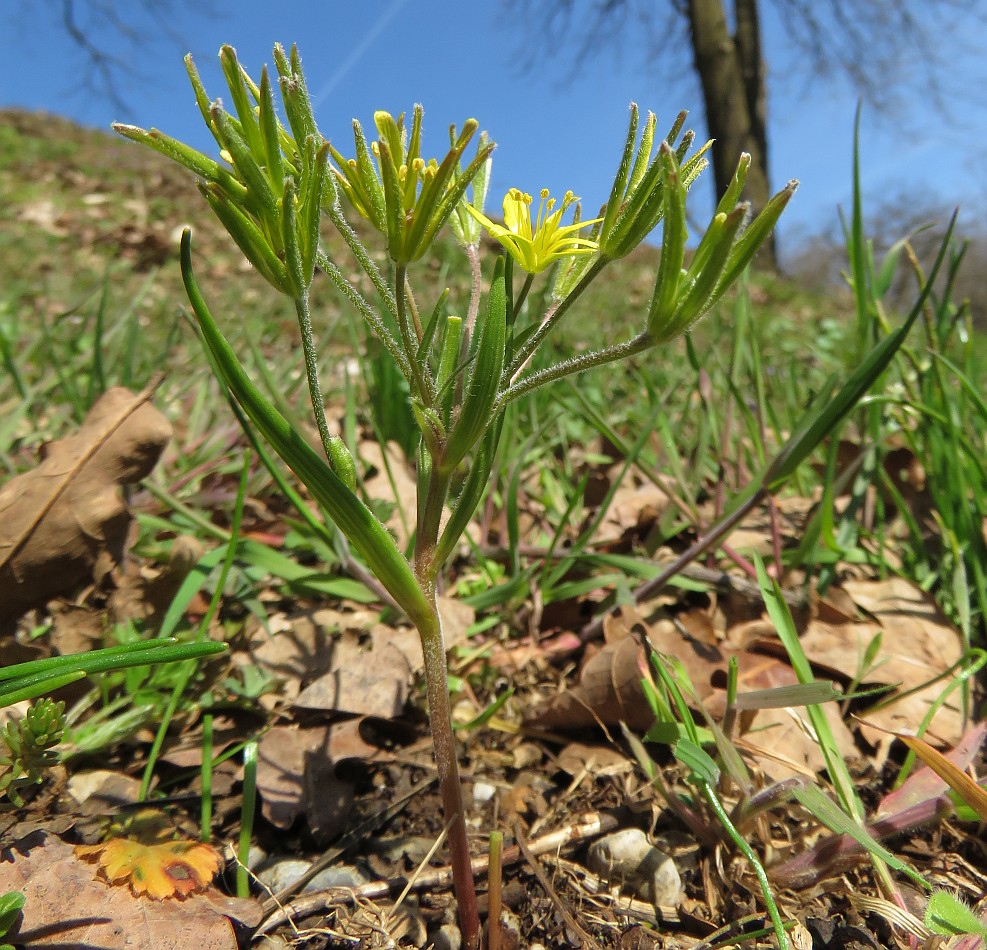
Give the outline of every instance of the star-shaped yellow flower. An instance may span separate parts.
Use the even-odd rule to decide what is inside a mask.
[[[602,219],[593,219],[560,226],[561,219],[567,209],[578,200],[571,191],[567,191],[559,208],[555,210],[556,200],[549,197],[549,190],[543,189],[540,193],[541,200],[537,218],[533,228],[530,210],[532,196],[512,187],[503,200],[504,225],[491,221],[467,203],[466,208],[505,249],[524,270],[532,274],[540,273],[557,260],[564,257],[589,255],[599,248],[596,242],[587,237],[579,236],[578,232]]]

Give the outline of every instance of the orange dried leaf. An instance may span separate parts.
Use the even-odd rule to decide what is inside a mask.
[[[209,885],[219,868],[220,859],[217,851],[207,844],[183,841],[169,841],[153,844],[146,844],[128,838],[115,838],[98,845],[76,847],[76,852],[81,858],[98,863],[101,873],[110,883],[127,882],[135,895],[145,894],[156,901],[176,897],[180,899],[203,890]]]
[[[983,820],[987,822],[987,791],[948,758],[922,739],[912,735],[881,729],[905,743],[925,765],[931,769],[959,795]]]
[[[945,781],[983,820],[987,821],[987,792],[965,772],[923,740],[899,733],[898,736],[916,755],[920,759]]]

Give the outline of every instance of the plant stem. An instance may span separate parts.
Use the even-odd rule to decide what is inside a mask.
[[[466,825],[461,786],[455,749],[447,681],[447,668],[440,616],[436,607],[431,625],[419,620],[418,628],[423,649],[429,717],[443,810],[448,829],[448,838],[455,896],[457,901],[460,926],[465,947],[475,950],[479,947],[480,927]],[[428,594],[434,608],[434,589]]]
[[[514,301],[513,314],[509,314],[509,319],[512,324],[517,318],[529,293],[533,283],[534,275],[529,273],[526,277],[522,286]],[[557,306],[547,318],[545,322],[550,323],[558,309]]]
[[[468,342],[474,330],[480,301],[482,274],[477,245],[468,245],[465,250],[470,266],[471,278],[470,295],[465,326],[464,338]]]
[[[451,477],[437,459],[433,459],[425,501],[421,509],[415,544],[415,573],[422,591],[431,607],[430,613],[416,621],[423,649],[426,690],[434,751],[444,815],[448,830],[448,840],[455,893],[464,945],[471,950],[479,948],[480,928],[465,819],[465,815],[452,726],[447,677],[447,667],[441,620],[436,601],[436,581],[442,565],[435,563],[434,557],[441,517]]]
[[[337,204],[329,208],[328,213],[331,221],[342,236],[356,259],[373,284],[389,312],[396,320],[397,309],[395,300],[384,278],[379,269],[370,257]]]
[[[610,261],[606,258],[600,257],[594,262],[572,290],[546,318],[525,345],[515,356],[505,374],[507,378],[513,379],[538,348],[544,340],[586,288]]]
[[[397,264],[395,271],[395,293],[398,315],[398,325],[405,353],[410,355],[417,353],[416,335],[413,331],[408,305],[407,270],[405,264]],[[415,359],[409,359],[411,378],[414,393],[427,408],[433,406],[435,394],[431,378],[421,365]]]
[[[701,784],[702,793],[727,833],[744,855],[756,874],[780,950],[790,950],[789,941],[763,865],[756,854],[740,832],[736,828],[720,802],[712,786],[705,782]]]
[[[495,411],[502,409],[505,405],[550,382],[609,363],[625,359],[654,346],[654,341],[648,332],[644,332],[627,342],[565,361],[531,374],[514,383],[500,395]]]
[[[376,311],[371,307],[359,292],[345,277],[339,269],[323,252],[319,251],[316,258],[318,266],[332,283],[355,308],[385,346],[406,379],[411,383],[411,374],[408,357]]]
[[[319,378],[317,357],[311,320],[308,289],[306,288],[294,301],[300,331],[311,403],[326,458],[331,462],[332,456],[330,452],[331,438],[326,417],[323,395]]]

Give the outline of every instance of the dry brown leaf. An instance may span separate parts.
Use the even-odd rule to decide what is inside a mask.
[[[866,741],[878,748],[877,763],[883,762],[892,739],[887,733],[915,731],[947,685],[941,681],[928,686],[922,684],[944,673],[961,658],[962,648],[960,637],[926,595],[905,579],[890,578],[882,581],[844,581],[843,588],[856,604],[875,618],[876,623],[823,624],[813,620],[801,640],[809,661],[850,677],[856,676],[865,649],[876,634],[882,634],[881,647],[874,665],[863,677],[863,685],[898,685],[901,698],[895,698],[861,714],[870,725],[861,725],[861,733]],[[937,742],[950,747],[958,742],[962,733],[962,718],[955,694],[936,712],[929,733]]]
[[[629,534],[638,534],[643,529],[655,523],[662,515],[669,504],[669,493],[649,481],[635,485],[631,479],[626,479],[615,491],[606,514],[593,536],[593,543],[598,544],[608,544],[623,540]]]
[[[741,746],[756,759],[758,768],[773,782],[800,776],[813,776],[826,766],[818,741],[813,734],[804,706],[761,709],[741,715]],[[744,652],[738,655],[738,692],[777,688],[796,685],[799,679],[789,664],[776,658]],[[842,718],[838,704],[829,702],[822,707],[841,755],[845,761],[851,762],[860,756],[853,737]],[[717,704],[710,702],[709,707],[722,709],[725,704],[722,700]],[[725,693],[719,693],[717,698],[725,698]]]
[[[123,387],[109,390],[92,406],[78,433],[52,443],[44,461],[34,469],[9,481],[0,491],[0,620],[14,620],[30,607],[40,606],[56,595],[71,592],[96,574],[104,576],[122,559],[130,517],[119,487],[139,481],[151,472],[172,433],[167,419],[150,403],[151,389],[136,395]]]
[[[623,721],[634,731],[647,730],[655,721],[641,684],[647,664],[642,647],[634,637],[627,637],[605,645],[586,660],[582,666],[577,684],[554,697],[546,706],[537,711],[526,721],[533,727],[554,730],[570,730],[598,724],[613,725]]]
[[[229,917],[253,928],[260,920],[260,908],[255,902],[226,897],[213,888],[182,901],[153,901],[145,897],[134,897],[127,888],[114,887],[97,878],[94,867],[77,858],[71,846],[43,832],[36,832],[4,852],[0,867],[0,891],[20,890],[27,898],[16,942],[33,947],[98,947],[102,950],[161,950],[236,950],[237,942]]]
[[[353,805],[353,784],[335,777],[335,765],[340,758],[358,756],[350,722],[331,726],[323,725],[303,729],[297,726],[276,726],[263,735],[258,749],[257,786],[262,798],[262,810],[266,818],[278,828],[288,829],[300,815],[304,814],[310,830],[317,840],[325,840],[340,829]],[[345,743],[344,755],[334,744],[334,731],[336,740]],[[364,744],[367,755],[377,751],[374,747]]]
[[[575,729],[594,724],[615,725],[621,721],[636,732],[648,729],[655,721],[641,681],[648,673],[648,662],[642,645],[646,640],[657,652],[674,656],[682,662],[701,700],[712,692],[710,681],[715,671],[726,669],[727,659],[715,643],[704,641],[664,618],[649,625],[635,607],[622,606],[610,614],[604,622],[605,646],[593,654],[587,653],[576,685],[555,697],[528,720],[532,726],[549,729]],[[708,631],[708,625],[693,617],[693,629]]]
[[[88,816],[95,815],[104,815],[115,811],[123,806],[130,806],[140,801],[141,781],[118,771],[99,769],[77,771],[68,780],[68,792],[79,806],[79,814]]]
[[[609,744],[588,744],[580,742],[571,742],[560,751],[556,758],[556,766],[571,776],[577,776],[586,771],[596,776],[621,773],[634,770],[634,763],[617,748]]]
[[[411,626],[393,627],[379,622],[375,612],[368,610],[346,612],[324,609],[289,619],[289,628],[270,637],[265,632],[259,633],[252,651],[252,660],[257,666],[283,679],[282,695],[301,708],[389,718],[402,713],[414,676],[422,669],[423,659],[419,635]],[[440,596],[439,607],[443,620],[443,634],[447,650],[463,641],[475,615],[473,608]]]
[[[417,480],[400,447],[395,443],[388,443],[383,449],[377,441],[367,440],[359,443],[356,455],[364,465],[364,488],[371,499],[387,502],[393,506],[385,523],[394,535],[400,548],[404,549],[407,545],[410,533],[415,524],[417,507]]]

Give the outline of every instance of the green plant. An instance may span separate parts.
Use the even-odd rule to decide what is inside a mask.
[[[0,896],[0,937],[6,936],[10,929],[14,926],[26,900],[25,895],[19,892],[8,892]],[[14,950],[13,944],[1,943],[0,950]]]
[[[23,807],[25,803],[19,791],[27,786],[40,784],[47,768],[54,764],[55,756],[51,749],[61,741],[65,726],[64,713],[65,703],[43,698],[30,707],[21,719],[8,721],[0,731],[0,741],[3,747],[0,751],[0,796],[5,796],[15,807]]]
[[[209,310],[193,273],[190,234],[182,237],[182,275],[201,335],[215,370],[254,427],[289,465],[389,595],[417,627],[424,650],[427,697],[462,930],[467,947],[479,945],[479,926],[450,716],[441,618],[436,597],[443,570],[484,495],[509,405],[552,382],[651,350],[687,329],[721,297],[758,251],[796,188],[793,181],[747,224],[748,208],[738,202],[751,159],[742,156],[735,177],[686,267],[686,191],[705,166],[706,145],[690,156],[693,134],[683,132],[684,112],[656,148],[654,116],[649,115],[639,139],[635,106],[609,200],[597,218],[582,221],[576,199],[568,193],[558,207],[545,191],[533,221],[530,195],[513,188],[504,199],[504,225],[492,222],[483,212],[492,146],[482,134],[471,159],[465,157],[479,127],[473,118],[450,132],[450,148],[442,158],[425,160],[422,153],[422,109],[416,105],[409,124],[382,111],[374,115],[379,138],[369,145],[359,122],[354,122],[355,157],[346,158],[319,135],[297,53],[277,47],[274,56],[287,125],[282,125],[275,110],[272,79],[265,68],[258,84],[243,70],[229,46],[219,55],[236,114],[209,100],[190,58],[186,64],[200,110],[221,151],[222,164],[157,131],[117,125],[118,131],[169,156],[198,176],[203,196],[258,272],[293,304],[300,332],[309,395],[323,451],[317,454],[273,402],[252,382]],[[418,500],[413,551],[406,557],[360,495],[353,457],[343,438],[331,432],[323,398],[311,312],[311,293],[325,283],[354,309],[402,377],[417,429]],[[599,274],[632,251],[661,221],[664,241],[644,326],[630,340],[548,364],[541,362],[542,345]],[[466,314],[450,313],[443,293],[429,309],[412,285],[415,268],[445,224],[450,224],[471,267]],[[334,226],[378,296],[374,307],[324,250],[319,231],[324,217]],[[388,265],[379,268],[343,212],[343,199],[384,238]],[[479,253],[482,227],[505,247],[485,279]],[[532,294],[535,280],[550,267],[557,271],[549,293]],[[538,298],[544,311],[534,315],[523,304]],[[572,223],[561,221],[572,206]]]
[[[171,637],[160,637],[87,652],[24,662],[0,669],[0,707],[38,697],[93,674],[117,671],[161,663],[169,663],[201,658],[225,652],[228,647],[222,643],[209,642],[184,644]]]

